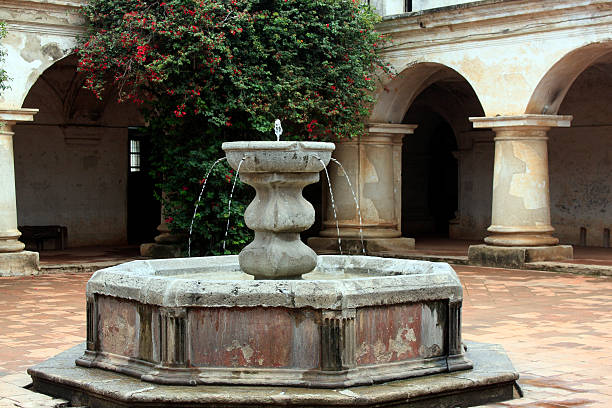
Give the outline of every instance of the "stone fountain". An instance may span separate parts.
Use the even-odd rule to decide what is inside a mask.
[[[490,345],[475,345],[475,351],[466,353],[461,341],[462,285],[449,264],[360,256],[318,256],[300,240],[300,233],[314,223],[314,209],[300,193],[305,186],[318,181],[319,173],[329,161],[335,145],[321,142],[236,142],[223,144],[229,164],[238,171],[242,180],[256,189],[256,196],[245,212],[246,225],[255,231],[255,238],[239,255],[132,262],[97,271],[87,284],[87,343],[30,369],[35,389],[89,407],[158,406],[391,406],[462,406],[511,398],[517,376],[502,350]]]

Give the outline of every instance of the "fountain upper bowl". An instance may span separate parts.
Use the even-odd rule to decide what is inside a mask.
[[[246,173],[269,172],[275,173],[280,172],[319,172],[328,164],[335,146],[333,143],[325,142],[283,141],[239,141],[237,142],[225,142],[222,146],[230,165],[236,170],[240,164],[240,171]]]

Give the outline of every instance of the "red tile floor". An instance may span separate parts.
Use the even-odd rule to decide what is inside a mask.
[[[464,285],[463,339],[503,344],[520,375],[520,382],[525,393],[524,398],[501,404],[489,405],[493,407],[519,406],[524,407],[612,407],[612,278],[572,275],[531,271],[455,266]],[[89,274],[57,274],[33,277],[0,278],[0,376],[23,372],[28,367],[83,341],[85,337],[85,305],[84,290]]]

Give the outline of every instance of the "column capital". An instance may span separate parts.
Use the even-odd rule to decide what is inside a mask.
[[[13,125],[18,122],[25,122],[34,120],[34,115],[40,111],[38,109],[20,108],[12,109],[0,108],[0,130],[6,126],[3,124]]]
[[[523,115],[484,117],[468,117],[473,124],[473,128],[491,128],[495,130],[502,128],[511,129],[523,128],[547,130],[553,127],[569,127],[573,118],[571,115],[550,115],[528,114]]]
[[[369,133],[395,134],[403,134],[401,135],[409,134],[413,134],[418,125],[410,124],[403,124],[381,123],[368,123],[367,128]]]

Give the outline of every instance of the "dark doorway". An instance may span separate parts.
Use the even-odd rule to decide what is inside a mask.
[[[129,163],[127,205],[127,231],[129,244],[138,244],[146,242],[151,242],[157,233],[156,229],[160,222],[161,214],[161,205],[154,195],[154,182],[150,174],[149,160],[151,148],[148,138],[144,137],[138,128],[128,128],[128,155]]]
[[[404,119],[404,123],[419,124],[414,134],[406,136],[403,141],[402,164],[402,230],[406,236],[430,236],[449,237],[449,221],[453,219],[458,208],[458,166],[457,161],[453,154],[457,149],[456,137],[450,125],[438,114],[425,107],[414,107],[409,110]]]

